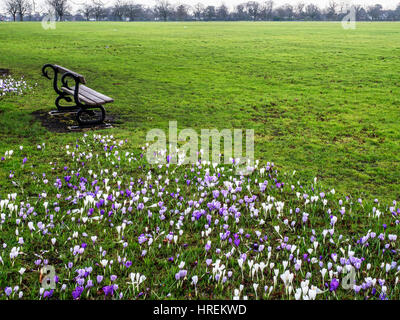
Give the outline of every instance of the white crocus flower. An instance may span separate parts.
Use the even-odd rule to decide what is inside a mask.
[[[255,283],[254,282],[253,287],[255,292],[256,298],[257,299],[258,298],[257,291],[259,284]]]
[[[311,300],[315,300],[316,298],[317,291],[315,290],[310,289],[308,293],[308,295],[310,299]]]
[[[104,259],[100,261],[101,265],[105,268],[107,266],[108,262],[108,260]]]

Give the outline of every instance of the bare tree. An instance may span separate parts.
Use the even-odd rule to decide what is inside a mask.
[[[287,16],[289,20],[292,20],[294,17],[294,9],[292,5],[288,4],[284,5],[284,6],[286,13]]]
[[[307,5],[305,9],[305,13],[307,17],[311,20],[319,20],[321,13],[319,7],[314,4],[310,3],[312,4]]]
[[[297,4],[295,8],[295,13],[298,19],[303,19],[304,15],[304,11],[305,5],[303,2],[301,2]]]
[[[337,10],[338,5],[335,1],[331,0],[328,5],[327,10],[327,18],[331,20],[335,20],[337,17],[336,8]]]
[[[172,11],[172,7],[168,0],[157,0],[157,2],[154,8],[155,14],[164,21],[168,21],[167,20],[169,16]]]
[[[274,3],[272,0],[268,0],[263,3],[261,7],[261,16],[263,20],[272,20],[273,9]]]
[[[279,19],[286,20],[292,20],[294,15],[293,7],[289,4],[287,4],[285,5],[280,7],[275,10],[275,14]]]
[[[176,17],[177,20],[182,21],[188,19],[189,15],[189,6],[184,4],[177,5],[175,13]]]
[[[248,15],[250,16],[253,21],[256,21],[260,13],[260,6],[258,2],[254,1],[250,1],[246,3],[246,7]]]
[[[373,20],[379,20],[381,16],[383,6],[379,4],[375,4],[377,5],[371,6],[369,7],[367,11],[370,16],[372,19]]]
[[[193,10],[194,16],[196,20],[201,20],[201,17],[205,8],[203,4],[202,3],[198,3],[194,5],[194,9]]]
[[[68,10],[70,10],[70,6],[68,4],[67,0],[47,0],[47,3],[56,16],[57,20],[62,21],[63,21],[65,17],[68,13]]]
[[[142,14],[144,10],[142,5],[140,4],[134,4],[132,1],[125,4],[125,15],[130,19],[128,20],[133,21],[135,20]]]
[[[86,20],[86,21],[90,21],[89,20],[93,13],[93,8],[92,6],[88,4],[84,4],[82,8],[79,11],[83,16]]]
[[[96,21],[98,21],[105,16],[105,10],[103,2],[100,0],[93,0],[93,6],[92,4],[93,14],[94,16]]]
[[[27,1],[29,0],[15,0],[16,6],[17,6],[17,10],[20,21],[23,21],[25,15],[29,13],[31,9],[31,4]]]
[[[117,0],[114,5],[112,10],[114,17],[115,17],[119,20],[122,20],[123,17],[125,12],[125,6],[122,2],[121,0]]]
[[[238,20],[247,20],[247,13],[245,8],[245,4],[238,4],[235,9],[235,12],[233,14],[235,19]]]
[[[216,16],[216,11],[215,6],[207,6],[204,11],[203,14],[204,19],[208,21],[215,20]]]
[[[217,8],[217,10],[216,14],[218,19],[221,20],[227,20],[229,16],[229,11],[227,6],[223,4],[221,4],[221,6]]]
[[[7,0],[6,3],[6,9],[7,13],[8,13],[12,16],[14,23],[16,20],[16,16],[18,12],[18,6],[16,0]]]
[[[356,20],[365,20],[367,18],[366,15],[365,9],[364,9],[362,5],[355,5],[353,6],[355,11],[356,16]]]
[[[396,8],[395,11],[395,15],[396,19],[400,19],[400,3],[399,3]]]

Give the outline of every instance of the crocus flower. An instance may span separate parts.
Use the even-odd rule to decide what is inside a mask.
[[[339,281],[335,278],[334,277],[331,281],[330,285],[330,289],[331,293],[332,291],[336,291],[339,286]]]
[[[8,296],[10,296],[12,292],[12,288],[10,287],[6,287],[5,290],[5,294]]]
[[[105,295],[106,296],[110,295],[111,297],[114,293],[114,285],[108,285],[110,286],[106,286],[102,288],[103,291]]]
[[[72,292],[73,299],[75,300],[79,299],[84,289],[82,286],[79,286],[75,288]]]
[[[102,282],[103,278],[103,276],[102,275],[98,275],[96,281],[97,279],[97,283],[100,284]]]

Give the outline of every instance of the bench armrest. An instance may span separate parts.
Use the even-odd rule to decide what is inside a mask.
[[[50,64],[45,64],[42,68],[42,75],[48,79],[51,80],[53,80],[53,87],[54,89],[59,95],[63,93],[61,91],[58,87],[58,75],[59,71],[58,70],[54,65]],[[50,68],[53,72],[53,78],[50,76],[49,71]]]
[[[52,79],[49,74],[47,69],[50,68],[52,69],[54,73],[57,73],[57,71],[55,67],[51,64],[45,64],[42,68],[42,75],[48,79],[50,80]]]
[[[69,72],[65,72],[67,73],[64,73],[61,79],[62,86],[67,88],[71,88],[73,87],[68,85],[68,80],[73,80],[74,82],[73,86],[74,88],[74,99],[76,104],[79,105],[81,104],[79,100],[79,85],[81,84],[81,80],[79,76],[78,77],[75,73]]]
[[[54,65],[53,67],[57,69],[60,72],[64,74],[66,73],[70,73],[74,75],[75,77],[79,78],[80,83],[85,84],[86,82],[85,77],[80,74],[68,69],[58,65]]]

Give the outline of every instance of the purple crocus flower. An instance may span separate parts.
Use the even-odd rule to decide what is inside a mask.
[[[46,300],[46,298],[50,298],[53,294],[54,290],[52,289],[53,290],[45,291],[44,292],[43,296]]]
[[[84,289],[82,286],[79,286],[75,288],[72,292],[73,299],[75,300],[79,299]]]
[[[103,276],[102,275],[98,275],[97,278],[97,283],[100,284],[102,282],[103,278]]]
[[[12,288],[10,287],[6,287],[5,290],[6,295],[9,296],[10,296],[12,292]]]
[[[89,288],[93,287],[93,281],[92,280],[88,280],[86,286],[87,289],[91,289]]]
[[[140,245],[141,244],[147,241],[147,239],[145,235],[143,234],[142,234],[138,237],[138,241]]]
[[[132,261],[127,261],[125,264],[126,268],[128,268],[132,265]]]
[[[108,285],[110,286],[106,286],[102,288],[103,291],[105,295],[106,296],[110,295],[111,297],[114,293],[114,285]]]
[[[331,293],[332,291],[336,291],[339,286],[339,281],[335,278],[333,278],[330,284],[330,289]]]
[[[180,278],[182,278],[186,277],[187,273],[187,270],[180,270],[179,273]]]

